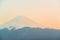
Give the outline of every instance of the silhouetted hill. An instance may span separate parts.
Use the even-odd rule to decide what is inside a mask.
[[[45,29],[35,28],[26,27],[19,29],[15,29],[15,27],[13,28],[10,30],[9,30],[6,28],[5,28],[1,30],[0,31],[0,40],[41,40],[39,39],[43,40],[47,40],[47,39],[51,40],[55,39],[53,40],[59,40],[60,38],[60,30],[49,29]]]

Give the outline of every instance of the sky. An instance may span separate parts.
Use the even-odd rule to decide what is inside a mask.
[[[0,0],[0,25],[5,24],[3,23],[7,22],[12,19],[16,17],[17,16],[25,16],[33,20],[41,25],[45,27],[52,28],[59,28],[60,30],[60,0]]]

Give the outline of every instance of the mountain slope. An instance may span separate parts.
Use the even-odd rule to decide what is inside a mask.
[[[6,27],[10,29],[11,28],[14,26],[14,27],[19,28],[27,26],[33,27],[37,27],[41,26],[37,23],[26,17],[19,16],[6,23],[1,26],[1,28],[5,28]]]

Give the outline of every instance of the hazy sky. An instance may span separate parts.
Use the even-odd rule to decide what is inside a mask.
[[[12,19],[17,16],[25,16],[33,20],[46,27],[46,26],[49,27],[60,28],[60,0],[0,0],[0,24],[2,24]]]

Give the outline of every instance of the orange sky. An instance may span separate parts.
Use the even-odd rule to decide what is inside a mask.
[[[12,19],[17,16],[25,16],[31,19],[44,26],[45,27],[59,28],[60,28],[60,1],[58,0],[8,0],[4,1],[5,0],[1,1],[0,10],[1,11],[0,14],[0,24],[3,24],[8,21]]]

